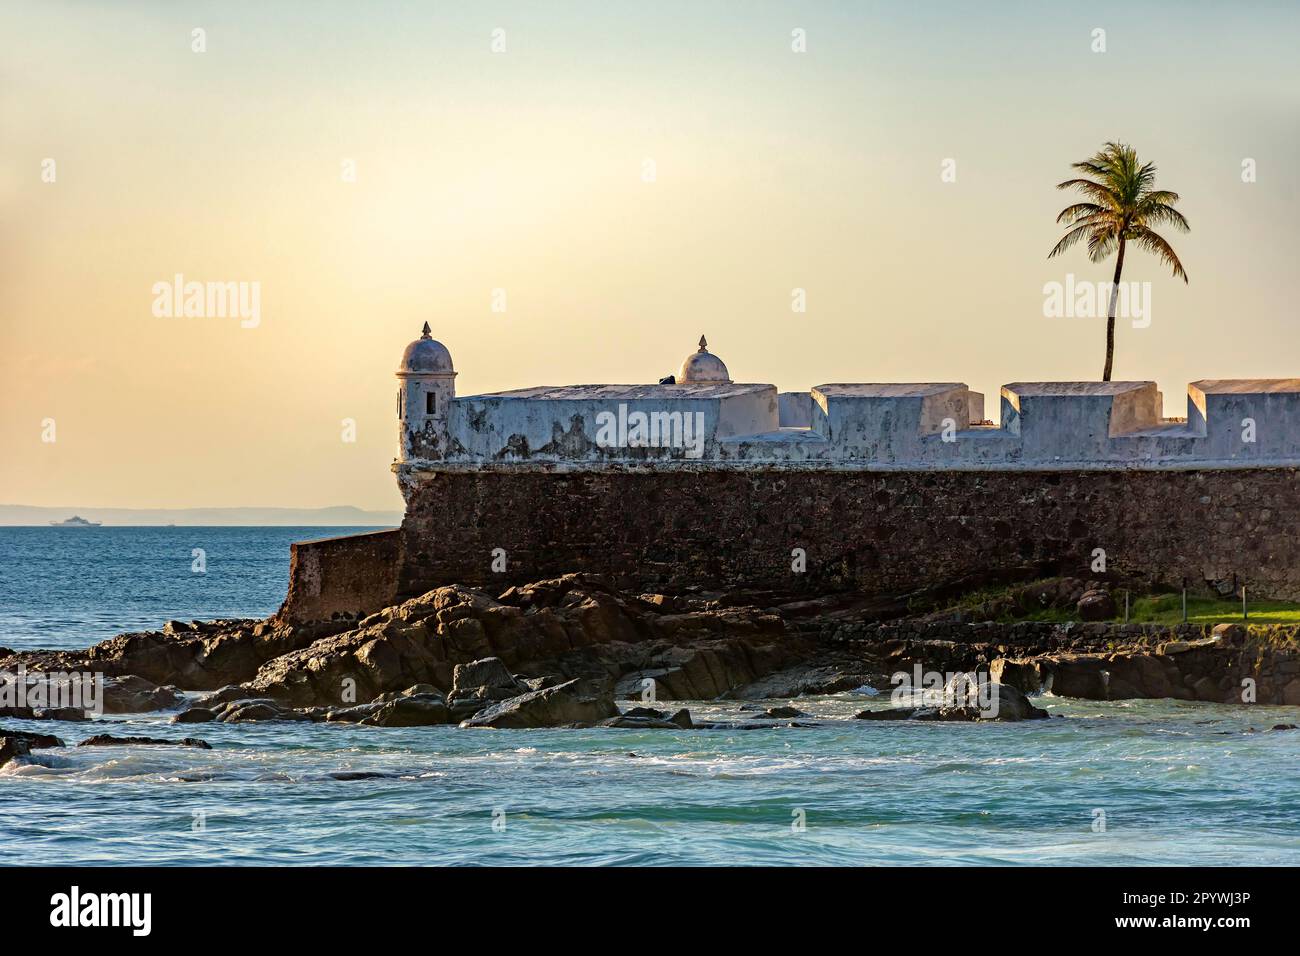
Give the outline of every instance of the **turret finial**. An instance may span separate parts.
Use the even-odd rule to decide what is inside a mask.
[[[699,342],[699,352],[707,352],[707,342],[705,336],[701,335]]]
[[[421,337],[426,339],[431,338],[431,329],[427,321],[423,325],[422,333]]]

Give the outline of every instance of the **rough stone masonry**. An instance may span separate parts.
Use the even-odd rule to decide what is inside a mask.
[[[1058,574],[1096,575],[1100,555],[1108,578],[1138,588],[1183,585],[1228,593],[1245,583],[1257,597],[1300,600],[1300,380],[1207,380],[1189,385],[1187,418],[1161,418],[1161,396],[1152,382],[1022,383],[1003,387],[1000,426],[983,422],[983,397],[961,384],[820,385],[806,393],[779,393],[770,385],[735,385],[724,363],[702,343],[662,385],[585,385],[456,397],[451,354],[427,328],[406,350],[399,367],[397,480],[408,505],[401,529],[294,545],[284,619],[301,621],[371,612],[448,583],[503,588],[573,572],[600,572],[622,588],[647,591],[763,589],[796,594],[851,590],[890,596]],[[674,443],[671,430],[637,432],[638,421],[686,421],[699,422],[690,445]],[[618,429],[599,429],[600,420],[619,421]]]

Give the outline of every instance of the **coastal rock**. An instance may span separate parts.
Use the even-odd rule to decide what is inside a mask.
[[[766,710],[753,716],[758,718],[777,719],[789,719],[808,716],[809,715],[793,707],[787,706],[778,706]]]
[[[877,683],[884,683],[888,680],[878,667],[873,668],[861,661],[844,661],[800,663],[764,676],[728,691],[725,695],[728,699],[750,700],[785,699],[814,695],[844,693]]]
[[[321,708],[320,719],[327,722],[346,723],[359,723],[375,714],[388,703],[388,700],[340,708]]]
[[[197,738],[188,737],[177,739],[166,739],[141,736],[115,736],[107,734],[100,734],[85,739],[78,743],[77,747],[104,746],[177,746],[194,747],[200,749],[213,749],[207,742]]]
[[[220,722],[232,723],[266,721],[305,721],[311,718],[307,715],[283,706],[279,702],[268,699],[247,699],[230,702],[213,711],[214,719]]]
[[[431,684],[423,683],[410,686],[402,691],[386,693],[375,698],[370,704],[382,704],[408,697],[425,696],[442,696],[439,690]]]
[[[875,720],[918,720],[963,722],[970,721],[1001,721],[1010,722],[1034,719],[1044,719],[1050,716],[1048,712],[1032,704],[1024,694],[1012,686],[994,683],[988,686],[988,708],[983,708],[973,704],[948,704],[939,706],[895,707],[862,711],[855,715],[856,719]]]
[[[1235,623],[1222,623],[1215,626],[1212,631],[1212,636],[1227,645],[1240,647],[1245,645],[1248,635],[1248,630],[1244,625]]]
[[[186,700],[175,687],[157,685],[134,674],[115,677],[105,677],[104,684],[103,711],[111,714],[151,712],[179,707]]]
[[[1116,607],[1114,599],[1108,591],[1102,588],[1091,588],[1080,597],[1076,606],[1076,610],[1081,621],[1099,621],[1108,620],[1114,617],[1116,613]]]
[[[880,721],[901,720],[913,719],[913,715],[922,708],[910,707],[887,707],[863,710],[855,714],[855,719]]]
[[[706,700],[737,696],[741,689],[752,686],[756,680],[790,663],[807,652],[807,648],[792,641],[781,646],[755,643],[751,639],[750,638],[708,639],[685,645],[654,645],[655,650],[646,663],[652,666],[635,669],[622,675],[613,692],[618,699],[645,700]]]
[[[588,692],[583,681],[575,679],[556,686],[526,693],[490,706],[462,723],[462,727],[523,728],[553,727],[576,724],[594,724],[607,718],[620,716],[611,695],[594,695]]]
[[[989,664],[989,677],[992,682],[1013,687],[1025,694],[1035,694],[1041,692],[1041,678],[1037,664],[1028,660],[997,658]]]
[[[32,749],[52,748],[65,746],[65,742],[60,738],[54,735],[0,728],[0,737],[4,737],[22,740]]]
[[[21,759],[30,755],[30,745],[26,740],[16,737],[0,737],[0,767],[3,767],[12,761]]]
[[[194,707],[179,713],[172,717],[172,723],[187,723],[208,722],[214,720],[216,716],[213,710],[202,707]]]
[[[657,709],[644,707],[635,707],[623,712],[621,716],[629,718],[664,719],[668,716],[665,712]]]
[[[979,719],[987,719],[1013,721],[1048,718],[1050,714],[1045,710],[1034,705],[1022,691],[1012,685],[993,682],[988,687],[991,706],[989,711],[979,711]]]
[[[598,726],[629,729],[693,729],[694,725],[689,710],[684,708],[667,717],[664,712],[646,708],[634,708],[619,716],[606,719],[599,722]]]
[[[9,707],[0,709],[0,718],[78,722],[90,719],[84,710],[72,707],[52,708]]]
[[[360,699],[374,698],[417,682],[451,688],[446,701],[453,717],[466,716],[492,703],[568,679],[603,674],[613,679],[641,669],[664,679],[663,696],[672,699],[713,698],[800,658],[808,644],[786,639],[780,617],[756,608],[698,610],[672,614],[634,598],[623,598],[601,580],[582,575],[567,575],[506,591],[499,601],[477,589],[448,585],[363,619],[353,630],[329,636],[267,662],[239,691],[241,697],[272,698],[289,707],[338,706],[342,686],[354,686]],[[535,680],[520,679],[519,674],[544,674]]]
[[[350,622],[340,620],[291,625],[273,620],[266,622],[250,620],[225,620],[197,622],[167,631],[136,632],[119,635],[81,651],[47,651],[13,652],[0,660],[0,670],[13,671],[21,664],[31,671],[98,672],[110,677],[134,676],[158,685],[170,685],[191,690],[208,690],[253,679],[262,664],[325,636],[348,629]]]
[[[417,694],[403,697],[380,704],[374,712],[358,721],[363,724],[384,727],[401,727],[424,726],[450,723],[452,719],[449,711],[442,697],[438,695]]]
[[[448,703],[453,704],[469,700],[478,702],[480,708],[490,703],[515,697],[532,689],[527,683],[515,677],[500,658],[490,657],[455,665],[453,671],[452,688],[447,697]]]

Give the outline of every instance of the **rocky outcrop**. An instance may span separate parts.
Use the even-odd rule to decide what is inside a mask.
[[[0,709],[0,718],[61,721],[84,721],[89,719],[86,712],[80,708],[68,707],[54,708],[8,707]]]
[[[1021,691],[1008,685],[993,683],[987,687],[987,700],[982,703],[965,702],[963,698],[946,695],[950,698],[941,704],[910,707],[895,707],[866,710],[855,715],[857,719],[872,720],[915,720],[967,722],[992,720],[1009,722],[1049,718],[1049,712],[1032,704]]]
[[[28,744],[31,749],[52,748],[65,746],[65,742],[60,738],[54,735],[9,729],[0,727],[0,737],[5,737],[22,740]]]
[[[30,744],[24,738],[4,736],[0,738],[0,769],[13,761],[28,757],[30,753]]]
[[[21,663],[30,671],[100,672],[110,677],[135,676],[158,685],[171,685],[188,690],[209,690],[250,680],[265,662],[306,645],[323,636],[348,629],[354,622],[342,619],[293,625],[272,621],[224,620],[183,624],[171,621],[165,630],[122,634],[78,652],[58,651],[12,652],[0,659],[0,671],[14,672]]]
[[[457,721],[469,718],[491,704],[542,688],[547,682],[534,686],[512,674],[499,657],[491,657],[456,665],[453,671],[452,688],[446,699],[446,706]]]
[[[115,714],[152,712],[180,706],[184,701],[183,695],[174,687],[156,685],[149,681],[134,675],[104,677],[102,698],[99,702],[103,713]],[[90,719],[86,711],[77,707],[9,707],[0,709],[0,717],[41,720],[81,721]],[[36,676],[39,672],[28,670],[29,675]]]
[[[694,729],[695,725],[688,710],[683,708],[670,715],[664,712],[650,708],[637,707],[625,712],[617,716],[600,721],[598,725],[604,727],[628,729],[666,729],[673,730]]]
[[[888,687],[888,674],[874,661],[822,654],[812,661],[797,664],[731,689],[722,695],[730,699],[748,700],[781,699],[812,695],[843,693],[866,687],[882,689]]]
[[[605,719],[620,716],[611,694],[593,689],[582,680],[574,679],[558,685],[520,695],[487,707],[465,722],[460,726],[478,728],[536,728],[594,724]]]
[[[662,713],[620,714],[605,698],[653,706],[658,701],[731,699],[788,701],[805,695],[887,690],[896,671],[978,672],[1015,691],[1097,698],[1169,696],[1192,700],[1243,701],[1248,690],[1261,703],[1300,703],[1300,630],[1222,627],[1211,636],[1204,627],[991,620],[992,614],[1076,605],[1096,588],[1074,577],[1039,581],[982,603],[882,623],[881,615],[905,613],[905,605],[848,593],[798,599],[773,591],[637,595],[622,594],[598,576],[568,575],[508,589],[496,597],[476,588],[445,586],[358,620],[343,617],[305,625],[272,621],[169,622],[164,631],[122,635],[83,652],[34,652],[0,658],[0,666],[105,671],[108,712],[152,711],[185,705],[178,687],[212,692],[173,718],[176,723],[315,720],[386,727],[455,724],[502,726],[608,722],[611,727],[653,726],[673,720]],[[24,711],[10,716],[85,719],[81,712]],[[916,719],[964,719],[960,709]],[[917,594],[922,607],[934,607],[934,593]]]
[[[1116,604],[1111,594],[1105,588],[1091,588],[1080,597],[1076,606],[1076,610],[1080,620],[1086,622],[1109,620],[1116,615]]]
[[[451,712],[441,695],[433,694],[415,694],[408,696],[401,696],[394,700],[380,703],[373,712],[362,719],[360,723],[373,726],[396,727],[427,726],[454,722]]]
[[[1253,637],[1244,625],[1227,624],[1217,626],[1209,637],[1183,639],[1167,633],[1165,639],[1112,651],[1051,652],[1031,656],[993,660],[989,670],[994,677],[1030,693],[1049,690],[1059,696],[1099,700],[1168,698],[1226,703],[1300,704],[1300,648],[1290,641],[1270,642],[1266,630]]]
[[[78,743],[77,747],[108,746],[177,746],[194,747],[200,749],[213,749],[207,742],[197,738],[188,737],[177,739],[167,739],[142,736],[117,736],[106,734],[99,734],[85,739]]]
[[[159,686],[134,674],[104,678],[103,712],[112,714],[153,712],[178,707],[185,701],[183,695],[174,686]]]
[[[549,684],[578,677],[614,681],[632,675],[631,680],[656,679],[669,698],[715,697],[795,660],[809,648],[806,640],[787,641],[781,617],[760,609],[705,608],[679,613],[618,594],[599,580],[571,575],[506,591],[498,600],[478,590],[453,586],[438,589],[360,621],[356,626],[270,660],[235,693],[246,698],[270,698],[290,707],[338,707],[348,699],[365,700],[420,682],[448,691],[446,702],[455,717],[483,704],[535,688],[514,675],[525,673]],[[476,664],[482,673],[465,671],[458,680],[456,668],[496,658],[499,664]]]

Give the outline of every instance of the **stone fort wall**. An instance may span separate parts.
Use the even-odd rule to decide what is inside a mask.
[[[401,476],[409,507],[402,527],[395,531],[294,545],[291,588],[282,615],[299,620],[371,611],[443,584],[460,583],[494,589],[575,571],[606,573],[622,586],[641,591],[759,588],[811,594],[846,589],[893,596],[944,584],[972,586],[1001,577],[1089,573],[1095,548],[1106,550],[1108,576],[1140,586],[1188,584],[1202,590],[1217,582],[1247,583],[1254,597],[1300,600],[1300,470],[1288,467],[1187,470],[855,471],[787,468],[599,469],[559,472],[538,468],[482,465],[473,469],[411,470]],[[792,572],[792,550],[806,551],[806,572]],[[505,571],[493,571],[493,550],[505,551]]]

